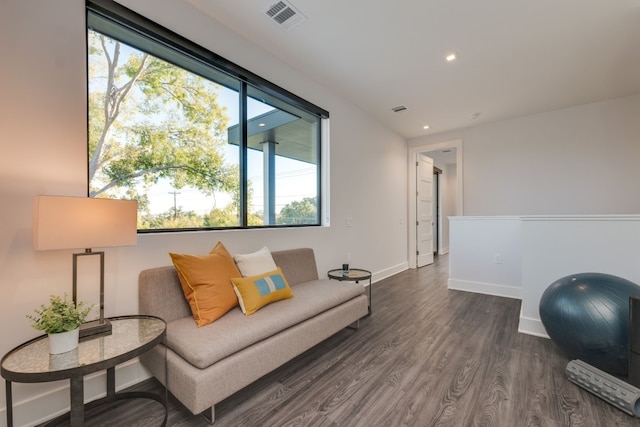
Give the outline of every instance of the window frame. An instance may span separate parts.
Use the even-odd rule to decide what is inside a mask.
[[[178,55],[188,58],[225,75],[239,83],[239,127],[240,137],[239,158],[240,188],[239,225],[227,227],[210,227],[155,229],[138,229],[138,233],[154,233],[217,230],[279,228],[314,227],[323,225],[325,216],[324,199],[327,192],[325,185],[325,171],[323,167],[326,139],[325,132],[330,112],[314,104],[238,65],[190,40],[111,0],[86,0],[86,30],[92,29],[94,20],[106,21],[124,34],[135,34],[171,50]],[[317,170],[316,206],[317,212],[315,224],[281,224],[247,225],[249,207],[247,197],[248,192],[247,163],[248,137],[247,126],[248,122],[247,111],[249,86],[255,88],[277,101],[275,108],[280,108],[280,103],[303,111],[318,119],[316,139]],[[143,47],[107,32],[107,36],[117,39],[137,49],[147,51]],[[197,71],[178,65],[186,70],[201,75]],[[171,62],[169,58],[164,58],[160,58]],[[101,29],[96,31],[105,32]]]

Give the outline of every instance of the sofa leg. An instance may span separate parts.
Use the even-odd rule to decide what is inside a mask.
[[[215,413],[214,406],[211,406],[211,407],[201,413],[201,414],[208,424],[213,425],[215,421]]]
[[[360,329],[359,328],[359,320],[356,320],[356,321],[349,325],[348,328],[356,330]]]

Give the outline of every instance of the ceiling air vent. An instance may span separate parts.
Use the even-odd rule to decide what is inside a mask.
[[[404,105],[399,105],[392,108],[392,111],[397,113],[400,112],[407,110],[407,107]]]
[[[274,21],[278,26],[287,32],[308,19],[292,5],[288,2],[283,1],[279,1],[271,5],[265,13],[268,17]]]

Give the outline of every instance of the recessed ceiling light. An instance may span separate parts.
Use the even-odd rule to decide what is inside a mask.
[[[424,125],[423,128],[424,129],[426,130],[430,128],[430,126],[428,125]]]
[[[450,62],[455,61],[458,57],[456,53],[454,53],[456,52],[448,54],[445,58],[447,62]]]
[[[259,123],[258,125],[259,127],[263,127],[267,125],[264,123]]]

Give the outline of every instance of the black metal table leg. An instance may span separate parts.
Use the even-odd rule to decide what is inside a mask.
[[[70,394],[71,400],[70,425],[74,427],[77,426],[84,426],[84,390],[83,377],[72,377],[70,380]]]
[[[7,427],[13,427],[13,418],[12,395],[12,388],[11,381],[5,381],[6,385],[6,400],[7,422]]]
[[[106,375],[107,377],[107,398],[110,400],[116,399],[115,398],[116,393],[115,388],[115,367],[114,367],[107,369]]]

